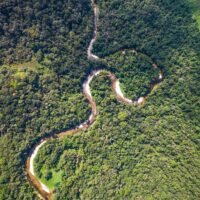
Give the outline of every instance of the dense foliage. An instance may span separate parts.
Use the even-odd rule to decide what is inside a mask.
[[[200,193],[200,97],[200,77],[199,73],[200,57],[199,53],[200,35],[190,9],[186,1],[160,0],[129,0],[125,1],[117,0],[97,0],[100,9],[99,34],[95,49],[98,55],[103,56],[106,61],[107,69],[116,73],[121,79],[123,89],[128,97],[135,98],[149,91],[149,83],[157,77],[159,70],[153,70],[151,64],[155,62],[164,69],[165,79],[148,97],[145,105],[137,107],[124,105],[116,101],[111,89],[111,82],[104,73],[92,82],[92,93],[97,103],[99,114],[95,123],[89,130],[75,136],[67,137],[61,140],[51,140],[42,147],[37,156],[35,164],[38,177],[51,188],[55,190],[54,198],[59,200],[68,199],[200,199]],[[85,99],[81,93],[81,84],[91,68],[102,67],[95,64],[88,63],[86,56],[86,49],[92,34],[92,23],[93,17],[89,1],[24,1],[4,0],[0,5],[1,12],[0,16],[1,24],[5,24],[0,30],[4,37],[0,39],[1,61],[3,65],[0,69],[0,128],[1,132],[0,149],[0,199],[37,199],[36,193],[27,180],[25,170],[25,162],[29,151],[37,141],[45,135],[65,129],[70,128],[86,119],[90,112]],[[122,51],[127,48],[134,48],[141,52],[136,55],[130,50]],[[18,65],[9,64],[13,62],[23,62]]]
[[[1,36],[0,41],[1,63],[5,64],[0,69],[0,148],[0,199],[33,199],[37,198],[36,193],[28,181],[26,176],[25,163],[30,151],[37,142],[46,135],[66,129],[71,128],[84,121],[90,114],[90,110],[87,102],[82,93],[82,82],[85,78],[90,67],[85,50],[87,47],[92,34],[92,11],[90,5],[90,1],[25,1],[5,0],[0,2],[0,25]],[[22,64],[14,64],[18,62]]]
[[[48,186],[57,176],[51,172],[59,169],[58,173],[63,175],[61,179],[54,185],[55,191],[55,199],[91,199],[118,199],[122,198],[129,199],[198,199],[200,193],[199,188],[200,180],[199,171],[200,157],[199,144],[200,140],[199,135],[199,104],[199,77],[196,72],[198,65],[190,63],[193,69],[191,72],[187,64],[187,58],[183,58],[186,62],[178,72],[169,79],[164,81],[149,97],[144,107],[128,107],[117,102],[110,88],[110,82],[108,78],[102,75],[92,83],[93,93],[98,104],[99,116],[94,124],[89,131],[84,132],[77,136],[69,137],[64,140],[56,141],[51,141],[44,146],[39,153],[36,162],[39,176],[43,174],[43,179]],[[53,176],[47,178],[48,174],[53,174]],[[190,55],[195,59],[195,54]]]
[[[159,72],[160,74],[159,68],[157,68],[153,67],[154,64],[149,57],[145,56],[144,54],[138,53],[133,50],[123,50],[105,58],[104,57],[104,61],[108,67],[106,68],[110,71],[114,72],[117,77],[119,78],[120,82],[120,86],[122,90],[126,95],[129,99],[136,100],[142,96],[146,96],[149,92],[150,94],[151,86],[159,81]]]
[[[0,17],[1,31],[0,45],[1,59],[1,63],[11,63],[24,60],[29,61],[32,57],[36,57],[39,62],[42,62],[52,68],[57,72],[70,74],[76,72],[83,73],[84,71],[79,65],[83,65],[86,59],[86,54],[85,49],[92,35],[93,22],[91,17],[92,13],[89,0],[82,0],[81,2],[77,0],[63,1],[65,0],[55,1],[54,0],[48,1],[39,0],[29,1],[5,0],[0,3],[1,14]],[[72,73],[71,67],[76,68]],[[79,57],[79,59],[75,58]]]
[[[120,51],[110,56],[107,56],[113,52],[129,47],[135,47],[140,51],[146,51],[165,71],[165,79],[149,96],[144,107],[128,107],[118,103],[110,89],[111,83],[105,76],[101,76],[92,83],[93,95],[97,101],[99,116],[93,127],[88,131],[77,136],[67,138],[63,141],[52,141],[44,146],[38,154],[36,165],[39,177],[49,186],[55,189],[55,199],[111,199],[199,199],[200,193],[199,158],[200,154],[199,147],[200,116],[199,85],[200,78],[198,74],[200,59],[198,50],[199,40],[199,34],[186,4],[182,2],[160,1],[158,5],[152,1],[133,2],[121,1],[101,1],[101,14],[99,39],[96,45],[96,51],[102,56],[107,55],[106,59],[109,70],[113,71],[122,79],[124,92],[125,90],[129,97],[136,97],[143,88],[142,80],[148,80],[144,70],[141,66],[150,66],[151,60],[147,57],[141,59],[141,54],[136,57],[132,51]],[[158,8],[160,15],[153,20],[144,18],[143,13],[153,14]],[[130,23],[131,15],[138,15],[134,23]],[[62,176],[56,181],[55,169]],[[149,77],[154,78],[150,72]],[[155,28],[155,24],[160,25]]]
[[[163,1],[165,0],[134,0],[136,1],[129,0],[125,1],[117,0],[112,1],[98,0],[98,4],[100,7],[99,33],[99,37],[95,45],[96,52],[100,55],[107,55],[120,49],[126,47],[134,47],[138,50],[148,55],[161,66],[169,66],[168,61],[173,53],[174,50],[178,50],[184,46],[190,47],[199,51],[199,32],[197,32],[197,28],[191,16],[191,12],[187,1],[179,0],[175,1],[171,0]]]

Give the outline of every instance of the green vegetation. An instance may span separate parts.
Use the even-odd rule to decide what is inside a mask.
[[[81,150],[77,150],[73,148],[67,149],[62,145],[62,143],[60,147],[58,142],[57,141],[55,146],[55,141],[51,141],[46,145],[42,148],[46,153],[46,150],[49,154],[51,152],[53,153],[55,151],[52,149],[53,145],[56,149],[56,154],[53,154],[46,161],[46,156],[42,157],[44,156],[40,154],[36,158],[35,164],[35,169],[41,181],[51,189],[57,189],[61,184],[64,181],[65,184],[67,184],[71,185],[71,182],[74,181],[75,177],[78,175],[82,168],[82,161],[83,153]],[[45,163],[47,164],[43,166],[42,162]]]
[[[198,199],[200,192],[198,188],[200,182],[199,169],[200,160],[199,143],[199,104],[199,75],[197,74],[199,62],[197,57],[192,53],[187,55],[191,55],[196,63],[192,64],[188,67],[188,57],[181,57],[176,61],[183,64],[180,68],[177,64],[177,74],[172,74],[170,79],[165,79],[149,97],[144,107],[135,107],[123,105],[117,102],[111,90],[110,86],[111,82],[106,76],[101,75],[92,82],[92,90],[98,105],[99,115],[95,124],[91,127],[89,131],[84,132],[77,136],[67,137],[63,140],[54,140],[44,145],[38,154],[37,160],[38,170],[43,165],[52,166],[50,169],[60,166],[64,171],[63,180],[55,190],[54,199],[61,199],[65,197],[69,199],[112,199],[113,197],[131,199],[173,199]],[[68,155],[67,159],[62,159],[63,152],[67,153],[69,149],[76,151],[73,169],[69,169],[69,164],[71,167],[71,154]],[[82,157],[80,159],[78,155],[78,151],[82,151]],[[81,171],[79,165],[81,159],[82,166]],[[59,166],[61,159],[64,164]],[[37,174],[41,174],[40,169]],[[194,105],[190,105],[192,101]]]
[[[1,161],[0,168],[0,199],[4,200],[19,199],[38,199],[36,192],[27,179],[25,167],[25,163],[30,151],[37,142],[46,135],[63,130],[71,128],[84,121],[90,114],[90,109],[86,100],[82,93],[82,83],[91,67],[87,60],[85,52],[93,32],[92,17],[91,19],[92,12],[89,0],[77,1],[72,0],[70,1],[28,1],[14,2],[9,0],[5,0],[0,3],[1,10],[0,15],[0,22],[3,26],[0,29],[1,34],[0,41],[0,61],[3,65],[0,68],[0,154]]]
[[[60,186],[58,185],[62,182],[62,178],[63,174],[62,169],[61,171],[57,171],[53,170],[47,172],[46,168],[45,170],[44,168],[42,171],[42,174],[45,174],[45,178],[41,178],[42,183],[46,185],[49,189],[53,190],[55,187]]]
[[[200,1],[198,0],[188,0],[188,1],[190,4],[193,11],[194,18],[196,19],[200,30]]]
[[[115,73],[121,79],[123,90],[127,96],[133,99],[149,91],[149,83],[157,77],[159,71],[152,69],[151,65],[154,61],[164,71],[165,79],[148,97],[144,106],[127,106],[118,102],[112,93],[110,80],[103,74],[93,80],[91,86],[93,95],[97,103],[99,114],[95,123],[90,129],[75,136],[66,137],[62,139],[52,139],[43,146],[39,152],[34,163],[37,175],[48,187],[54,189],[54,199],[60,200],[67,199],[167,199],[187,200],[200,199],[200,79],[199,71],[200,61],[200,33],[192,16],[191,9],[186,1],[178,0],[112,0],[108,1],[102,0],[96,1],[100,8],[99,34],[95,47],[96,54],[105,58],[106,62],[102,64],[88,62],[86,52],[88,45],[93,33],[93,15],[89,0],[49,1],[30,0],[26,1],[14,2],[10,0],[1,1],[0,25],[2,24],[0,42],[0,109],[0,199],[38,199],[36,192],[27,179],[25,167],[25,162],[32,147],[42,138],[46,135],[74,127],[87,119],[90,113],[90,109],[86,100],[82,93],[82,83],[92,69],[102,67]],[[136,55],[127,49],[124,55],[122,49],[135,48],[140,53]]]
[[[155,83],[159,78],[159,69],[154,69],[152,65],[153,63],[150,58],[140,53],[136,53],[132,50],[123,50],[105,58],[105,61],[108,67],[108,70],[113,71],[120,80],[122,90],[126,95],[128,97],[131,99],[135,100],[139,97],[141,96],[145,96],[150,91],[150,87],[151,83]],[[128,86],[130,87],[125,87]]]

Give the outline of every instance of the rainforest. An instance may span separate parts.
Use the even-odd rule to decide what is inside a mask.
[[[200,25],[200,3],[196,0],[78,0],[47,0],[1,0],[0,5],[0,163],[0,200],[31,200],[35,199],[58,200],[120,199],[141,200],[193,200],[200,199]]]

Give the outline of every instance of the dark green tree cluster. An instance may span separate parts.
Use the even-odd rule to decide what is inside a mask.
[[[120,81],[120,86],[123,92],[129,99],[136,100],[140,97],[145,96],[150,92],[153,85],[158,83],[160,81],[159,79],[160,71],[158,67],[152,65],[155,65],[149,57],[143,54],[135,52],[134,50],[122,50],[110,56],[104,58],[104,62],[106,63],[107,67],[108,70],[113,72]]]

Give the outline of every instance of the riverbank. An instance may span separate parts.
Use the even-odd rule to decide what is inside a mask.
[[[67,136],[76,134],[88,129],[95,121],[98,112],[95,100],[93,98],[90,86],[90,84],[94,78],[100,74],[103,71],[107,72],[108,76],[111,80],[113,93],[114,93],[117,100],[124,103],[128,105],[140,105],[144,103],[148,95],[140,97],[136,100],[134,101],[125,97],[125,96],[121,90],[120,86],[120,82],[114,74],[110,72],[103,70],[99,69],[101,70],[95,70],[90,73],[86,80],[83,84],[83,93],[87,99],[89,104],[91,105],[92,110],[91,114],[87,120],[74,128],[74,129],[69,130],[58,133],[55,133],[48,137],[42,139],[34,148],[30,156],[27,160],[26,166],[28,177],[31,183],[37,190],[44,199],[50,200],[52,197],[52,191],[40,181],[39,181],[35,175],[34,170],[34,159],[36,156],[39,150],[48,140],[56,138],[61,138]],[[94,44],[97,38],[98,32],[98,26],[99,10],[94,0],[92,0],[92,5],[94,13],[94,33],[88,48],[87,51],[88,58],[89,60],[99,62],[100,58],[92,53],[93,47]],[[151,90],[158,84],[162,81],[163,77],[163,74],[161,70],[158,76],[158,81],[154,84],[151,85]],[[153,67],[157,67],[157,65],[153,63]]]

